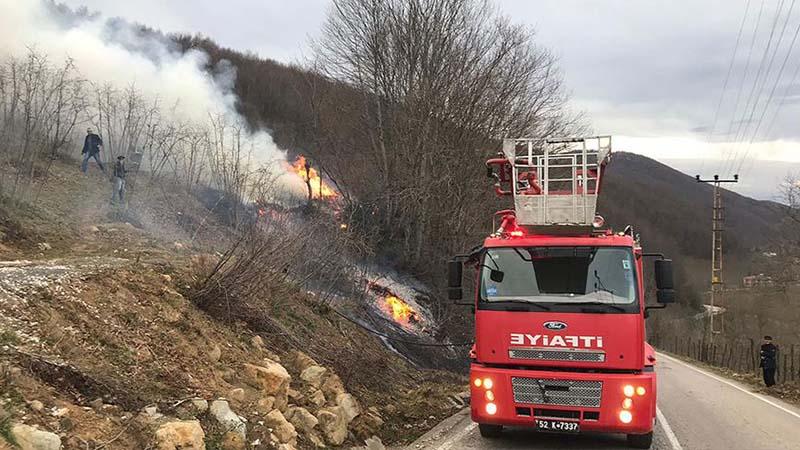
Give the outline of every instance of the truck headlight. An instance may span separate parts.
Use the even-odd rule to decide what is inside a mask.
[[[633,386],[631,385],[625,385],[623,389],[623,392],[626,397],[633,397],[635,390]]]
[[[485,407],[486,413],[490,415],[495,415],[497,411],[497,407],[496,404],[492,403],[487,403]]]
[[[619,417],[620,421],[625,424],[627,424],[631,422],[633,418],[632,414],[630,411],[624,410],[619,412]]]

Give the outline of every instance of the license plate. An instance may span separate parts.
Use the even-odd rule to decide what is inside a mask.
[[[544,419],[535,419],[536,429],[540,431],[572,433],[579,433],[579,423],[574,421],[567,421]]]

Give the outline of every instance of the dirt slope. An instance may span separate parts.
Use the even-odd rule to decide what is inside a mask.
[[[264,293],[269,316],[284,332],[266,330],[208,315],[190,300],[191,286],[215,258],[214,251],[224,247],[229,231],[193,197],[165,183],[140,184],[125,215],[107,205],[108,182],[100,175],[81,176],[72,165],[56,163],[36,202],[0,206],[0,341],[0,443],[13,441],[21,423],[57,435],[66,448],[87,449],[166,448],[155,432],[178,420],[186,428],[198,420],[205,434],[205,448],[308,448],[339,443],[342,429],[337,417],[358,414],[345,420],[343,443],[356,445],[374,434],[389,442],[408,442],[460,406],[464,380],[460,376],[414,369],[375,338],[316,303],[315,297],[296,287],[289,296],[274,299]],[[217,419],[213,401],[223,398],[247,427],[240,442]],[[253,365],[280,374],[284,367],[291,380],[278,386],[254,380]],[[189,407],[201,399],[213,404],[209,410]],[[297,437],[287,432],[290,421]]]

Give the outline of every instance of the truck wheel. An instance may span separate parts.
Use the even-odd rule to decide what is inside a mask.
[[[643,449],[650,449],[653,439],[653,431],[645,434],[627,434],[627,442],[628,446],[632,448]]]
[[[503,428],[503,426],[501,425],[479,424],[478,427],[479,427],[480,435],[485,438],[496,438],[500,436]]]

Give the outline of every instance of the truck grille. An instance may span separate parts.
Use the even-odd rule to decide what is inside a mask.
[[[509,349],[509,359],[539,360],[562,361],[591,362],[605,362],[605,353],[603,352],[580,350],[560,349],[556,350],[550,349],[526,348]]]
[[[512,384],[514,401],[518,403],[543,404],[568,406],[589,407],[599,407],[601,400],[602,381],[576,381],[556,379],[540,379],[534,378],[512,377]]]

